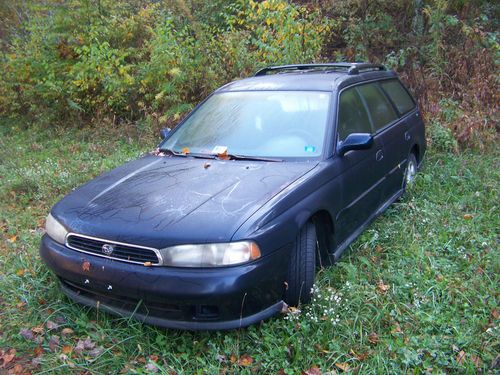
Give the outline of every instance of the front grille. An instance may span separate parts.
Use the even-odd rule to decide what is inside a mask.
[[[68,234],[66,241],[66,245],[70,248],[75,250],[108,258],[143,264],[149,262],[154,265],[160,264],[160,261],[157,250],[140,246],[120,243],[114,241],[110,241],[74,234]],[[103,245],[111,245],[113,249],[112,253],[108,255],[103,252]]]

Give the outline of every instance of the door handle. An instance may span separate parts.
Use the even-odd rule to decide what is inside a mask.
[[[383,158],[384,157],[383,152],[382,150],[378,150],[376,153],[376,161],[381,161]]]
[[[412,138],[411,137],[410,131],[409,133],[408,131],[404,133],[404,137],[406,141],[408,141]]]

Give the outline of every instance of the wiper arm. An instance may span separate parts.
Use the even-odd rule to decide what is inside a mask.
[[[211,154],[195,153],[187,152],[187,153],[175,151],[175,150],[168,148],[162,148],[158,150],[160,151],[158,152],[164,152],[175,156],[190,157],[208,159],[215,159],[216,157],[217,156]]]
[[[239,160],[261,161],[276,162],[281,162],[284,160],[277,158],[262,157],[256,156],[241,155],[235,154],[227,154],[227,155],[230,159]]]

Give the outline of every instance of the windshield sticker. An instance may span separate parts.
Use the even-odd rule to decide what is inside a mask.
[[[304,151],[309,153],[314,152],[316,151],[316,147],[314,146],[305,146]]]
[[[215,146],[212,151],[212,154],[220,155],[221,154],[227,154],[227,150],[228,150],[227,146]]]

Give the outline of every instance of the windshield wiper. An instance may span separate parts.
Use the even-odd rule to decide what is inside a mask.
[[[188,153],[181,152],[168,148],[160,148],[159,151],[161,152],[165,152],[171,155],[175,156],[190,157],[208,159],[215,159],[216,155],[211,154],[195,153],[188,152]]]
[[[276,162],[281,162],[284,160],[277,158],[264,157],[254,156],[243,155],[233,154],[227,154],[227,155],[230,159],[239,160],[261,161]]]

